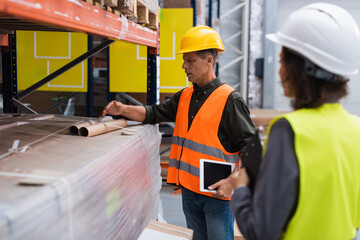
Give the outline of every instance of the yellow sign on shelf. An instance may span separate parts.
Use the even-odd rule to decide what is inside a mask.
[[[49,32],[41,31],[37,32],[29,31],[17,31],[17,59],[18,81],[18,89],[23,90],[29,87],[84,53],[87,52],[87,35],[81,33],[59,32]],[[41,87],[37,90],[50,91],[60,91],[83,92],[87,92],[87,59]]]
[[[138,45],[131,43],[121,41],[117,41],[110,45],[110,61],[109,71],[110,85],[110,92],[146,92],[146,88],[147,86],[146,82],[147,66],[147,47]]]
[[[181,9],[161,9],[160,36],[160,93],[174,93],[189,85],[186,75],[182,67],[183,62],[182,55],[176,55],[180,48],[181,37],[193,26],[193,8],[185,8]],[[146,92],[147,86],[147,47],[121,41],[118,41],[110,45],[110,92]]]

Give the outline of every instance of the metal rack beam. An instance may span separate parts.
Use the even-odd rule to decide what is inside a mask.
[[[88,67],[87,72],[88,72],[87,76],[88,80],[87,84],[86,103],[86,116],[89,117],[93,117],[93,113],[94,101],[93,97],[94,93],[94,85],[93,66],[93,57],[90,57],[86,60],[88,60]],[[88,50],[91,50],[93,47],[93,36],[88,36]]]
[[[193,9],[193,26],[196,26],[197,24],[197,0],[191,0],[191,5]]]
[[[13,105],[12,101],[12,97],[17,94],[17,76],[16,71],[17,73],[16,58],[17,54],[16,53],[16,34],[8,34],[8,43],[9,45],[7,49],[5,46],[2,53],[2,62],[3,84],[3,99],[4,112],[16,112],[17,108]],[[6,52],[5,49],[6,48]]]
[[[274,108],[275,94],[274,96],[275,83],[274,76],[276,76],[276,64],[275,60],[276,58],[276,44],[270,41],[266,40],[264,42],[264,69],[263,90],[262,92],[263,96],[263,100],[262,104],[264,108]],[[264,34],[276,32],[276,24],[277,26],[276,14],[278,10],[278,0],[269,0],[264,2],[264,12],[265,10],[264,17],[265,21],[264,22]]]
[[[157,64],[159,63],[158,60],[158,55],[156,54],[151,54],[149,50],[148,52],[147,61],[147,104],[153,104],[158,103],[159,99],[159,90],[157,81],[158,73]]]
[[[23,0],[19,1],[9,0],[1,0],[0,5],[0,23],[2,18],[13,17],[37,24],[67,31],[85,32],[91,35],[97,35],[114,39],[122,40],[151,47],[157,47],[157,31],[152,30],[130,21],[123,16],[120,17],[116,15],[101,9],[82,1],[37,0]],[[12,29],[11,25],[6,28]],[[33,30],[35,27],[31,26]]]

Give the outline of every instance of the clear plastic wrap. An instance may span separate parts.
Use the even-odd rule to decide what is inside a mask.
[[[161,136],[156,125],[140,125],[129,127],[132,135],[122,135],[123,129],[89,138],[69,135],[67,131],[68,126],[85,120],[77,117],[47,116],[39,120],[33,120],[40,115],[24,115],[14,117],[10,115],[0,115],[0,215],[0,239],[127,239],[137,239],[149,220],[157,217],[161,184],[159,150]],[[37,184],[39,179],[43,180],[45,184]],[[19,140],[18,145],[14,144],[15,140]]]

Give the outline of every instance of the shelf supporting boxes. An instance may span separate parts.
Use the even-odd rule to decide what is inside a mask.
[[[1,18],[5,17],[8,19],[18,19],[27,20],[34,25],[32,31],[42,26],[52,27],[54,29],[61,29],[67,31],[71,31],[84,32],[90,35],[96,35],[114,39],[121,40],[143,45],[154,48],[158,48],[158,32],[129,20],[123,15],[118,16],[101,8],[92,5],[84,1],[70,1],[48,0],[24,0],[20,1],[6,0],[1,0],[0,9]],[[152,13],[157,14],[158,8],[158,4],[155,5],[146,5]],[[16,30],[16,27],[6,26],[11,30]],[[156,1],[148,1],[152,3],[156,3]]]

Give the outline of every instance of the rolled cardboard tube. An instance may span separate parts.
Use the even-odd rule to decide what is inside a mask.
[[[91,125],[83,127],[80,128],[79,132],[80,136],[84,136],[89,137],[94,136],[105,133],[120,129],[126,127],[127,123],[128,122],[124,119],[119,119],[117,120],[109,121],[101,123]]]
[[[92,120],[91,120],[84,122],[83,122],[70,126],[68,130],[71,135],[80,135],[79,131],[81,127],[85,127],[90,125],[97,124],[101,122],[104,122],[113,120],[114,119],[110,116],[107,116]]]
[[[81,127],[85,127],[91,125],[91,123],[89,122],[84,122],[70,126],[68,130],[71,135],[79,135],[79,130]]]

